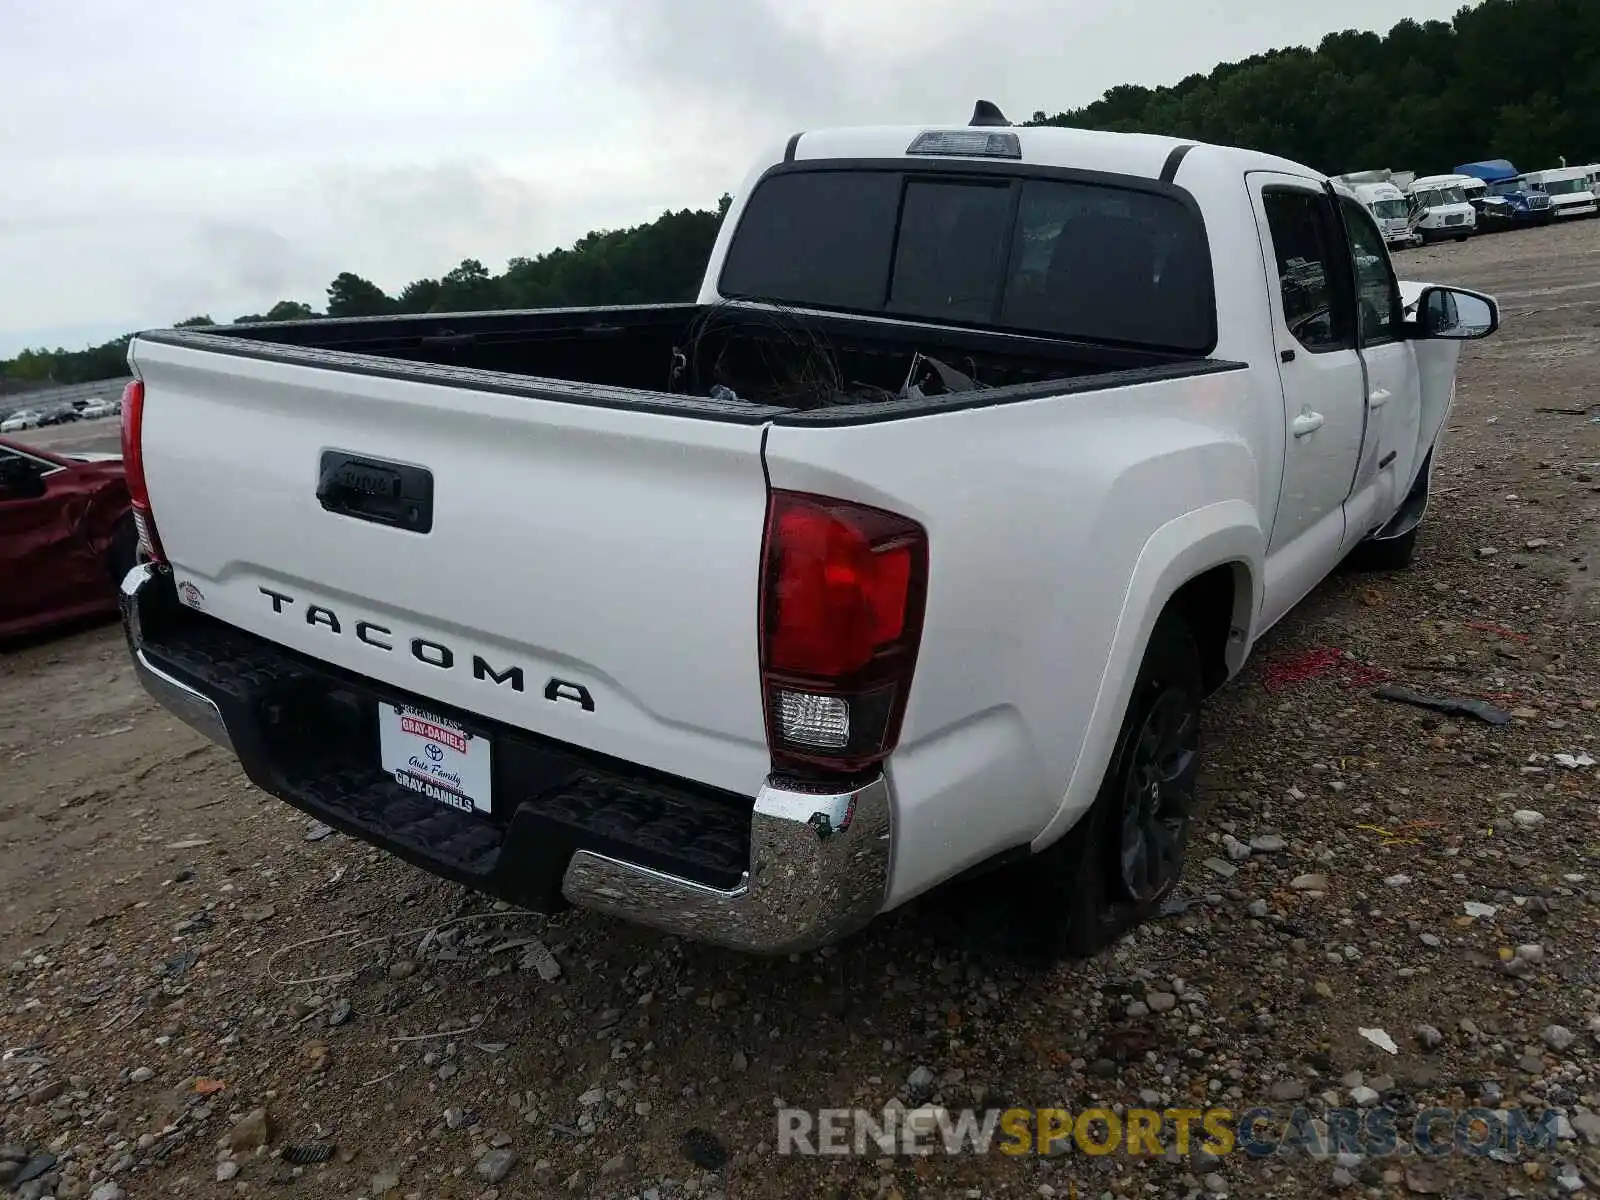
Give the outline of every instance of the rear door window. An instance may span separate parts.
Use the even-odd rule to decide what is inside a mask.
[[[1337,284],[1331,208],[1325,195],[1310,191],[1272,188],[1263,193],[1263,205],[1268,221],[1276,264],[1285,322],[1291,335],[1306,349],[1314,353],[1351,348],[1353,343]]]

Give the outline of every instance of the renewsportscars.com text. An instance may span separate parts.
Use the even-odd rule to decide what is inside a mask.
[[[1216,1157],[1240,1154],[1253,1158],[1302,1154],[1315,1158],[1355,1153],[1367,1157],[1472,1155],[1485,1156],[1494,1151],[1552,1151],[1557,1144],[1558,1114],[1552,1110],[1430,1108],[1405,1118],[1387,1109],[1334,1108],[1317,1115],[1304,1108],[1199,1109],[1089,1108],[1075,1113],[1062,1108],[957,1110],[928,1106],[917,1109],[780,1109],[777,1113],[777,1151],[789,1155],[967,1154],[1046,1155],[1075,1151],[1090,1155],[1162,1156],[1172,1150],[1187,1156],[1194,1147]]]

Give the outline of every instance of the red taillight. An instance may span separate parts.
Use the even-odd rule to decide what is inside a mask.
[[[774,491],[770,497],[764,547],[761,606],[762,666],[769,742],[775,770],[859,771],[883,759],[894,749],[909,690],[921,631],[927,581],[927,536],[918,523],[882,510],[809,494]]]
[[[139,539],[139,549],[145,558],[163,564],[166,560],[156,528],[151,508],[142,455],[142,425],[145,390],[143,381],[136,379],[128,383],[123,391],[121,411],[121,436],[124,473]]]

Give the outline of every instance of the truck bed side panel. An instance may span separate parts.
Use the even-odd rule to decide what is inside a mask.
[[[1254,394],[1257,373],[1241,369],[873,425],[833,428],[773,427],[765,450],[772,486],[835,495],[899,512],[923,523],[929,534],[929,588],[923,636],[899,747],[890,761],[897,820],[891,903],[898,904],[953,871],[1032,841],[1059,814],[1092,722],[1130,583],[1148,539],[1171,520],[1229,499],[1241,513],[1258,512],[1263,485],[1248,433],[1264,408]]]

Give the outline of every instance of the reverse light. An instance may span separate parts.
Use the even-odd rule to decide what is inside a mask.
[[[763,691],[774,770],[806,773],[850,773],[864,770],[889,755],[897,741],[920,639],[927,584],[927,535],[920,524],[887,511],[820,496],[777,490],[771,494],[764,542],[760,615]]]
[[[120,422],[124,473],[138,537],[139,551],[143,559],[160,563],[167,561],[156,529],[147,486],[142,453],[142,427],[145,387],[141,380],[133,379],[123,390]]]
[[[837,750],[849,746],[850,716],[848,702],[836,696],[809,694],[778,689],[774,693],[778,703],[778,726],[781,737],[786,742],[823,749]]]

